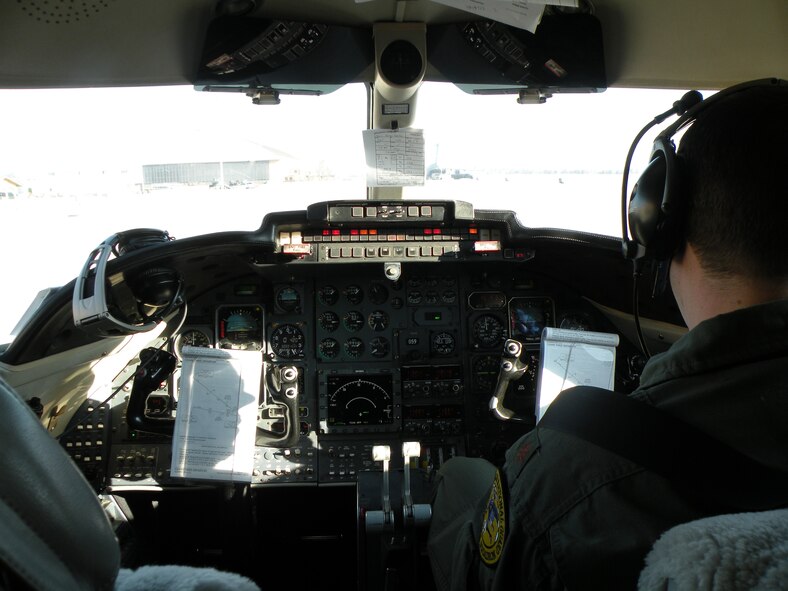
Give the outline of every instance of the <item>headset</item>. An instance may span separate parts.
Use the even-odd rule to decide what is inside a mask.
[[[757,87],[788,86],[788,81],[775,78],[767,78],[746,82],[726,88],[704,100],[698,91],[691,91],[674,104],[673,108],[658,116],[640,132],[633,143],[625,165],[622,196],[623,253],[626,258],[635,260],[643,258],[666,262],[678,251],[684,236],[686,200],[681,158],[677,156],[673,136],[681,130],[692,124],[709,108],[732,95]],[[627,206],[626,191],[631,159],[635,146],[646,131],[672,114],[679,114],[679,119],[658,134],[653,143],[649,163],[633,187]],[[627,222],[630,231],[627,235]]]
[[[151,229],[138,229],[113,234],[90,253],[80,275],[76,278],[72,299],[72,312],[75,326],[95,336],[106,337],[129,335],[153,330],[162,320],[184,304],[184,282],[178,273],[171,269],[162,267],[151,267],[129,273],[109,274],[107,270],[108,261],[112,256],[116,258],[136,250],[173,240],[167,232]]]

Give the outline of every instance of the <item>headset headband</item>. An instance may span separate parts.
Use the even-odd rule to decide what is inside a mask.
[[[770,85],[775,86],[787,85],[788,81],[777,78],[765,78],[741,83],[722,90],[707,98],[690,108],[681,116],[669,126],[659,133],[655,140],[666,140],[671,138],[679,131],[693,122],[700,111],[702,111],[723,99],[731,95],[748,89],[753,87]]]

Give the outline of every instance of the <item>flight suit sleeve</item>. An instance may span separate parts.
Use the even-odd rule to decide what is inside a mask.
[[[583,440],[548,429],[536,429],[522,438],[508,452],[504,472],[509,488],[507,537],[502,555],[495,568],[480,568],[481,588],[497,590],[528,589],[634,589],[645,555],[659,534],[675,524],[692,519],[697,514],[664,478],[646,471],[642,467]]]
[[[439,591],[474,589],[479,560],[477,534],[483,504],[489,495],[496,470],[495,466],[483,459],[476,458],[456,457],[445,463],[438,473],[433,494],[433,513],[429,531],[427,548],[435,582]]]

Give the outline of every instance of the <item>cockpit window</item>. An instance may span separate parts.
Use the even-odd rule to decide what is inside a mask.
[[[363,84],[349,84],[323,97],[282,95],[280,105],[255,105],[243,93],[197,92],[191,87],[110,88],[0,91],[0,108],[5,115],[0,148],[0,260],[5,285],[0,316],[0,343],[9,341],[13,327],[39,290],[68,283],[79,271],[90,250],[114,232],[140,227],[164,229],[177,238],[219,231],[256,229],[267,212],[302,209],[317,201],[365,198],[366,172],[362,135],[367,123],[367,90]],[[518,105],[515,95],[474,97],[449,84],[425,83],[419,92],[415,126],[424,130],[426,179],[422,186],[405,188],[404,198],[466,200],[479,209],[514,210],[522,224],[533,227],[560,227],[616,236],[620,234],[620,174],[629,144],[641,126],[683,94],[683,90],[609,90],[599,94],[559,94],[540,105]],[[648,137],[642,142],[644,154],[635,157],[636,169],[646,164]]]
[[[665,111],[683,94],[683,90],[611,89],[599,94],[565,94],[552,96],[543,104],[518,104],[516,95],[477,96],[468,94],[451,85],[427,83],[420,89],[416,125],[425,130],[426,180],[424,186],[408,188],[405,193],[408,198],[460,199],[471,202],[477,209],[513,210],[524,226],[569,229],[619,237],[622,233],[620,217],[622,172],[627,152],[635,135],[654,116]],[[641,142],[633,163],[633,179],[647,163],[652,136],[647,135]]]

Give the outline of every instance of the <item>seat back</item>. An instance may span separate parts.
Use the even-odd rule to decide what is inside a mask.
[[[788,580],[788,508],[770,511],[721,515],[705,518],[675,526],[664,533],[655,543],[646,559],[646,566],[641,572],[638,585],[639,591],[668,591],[701,590],[730,591],[759,589],[766,590],[784,589]]]
[[[26,403],[0,377],[0,416],[3,420],[3,427],[0,431],[0,552],[0,565],[31,588],[39,590],[67,591],[85,589],[112,589],[119,569],[120,551],[112,528],[93,490],[62,448],[46,431]]]

